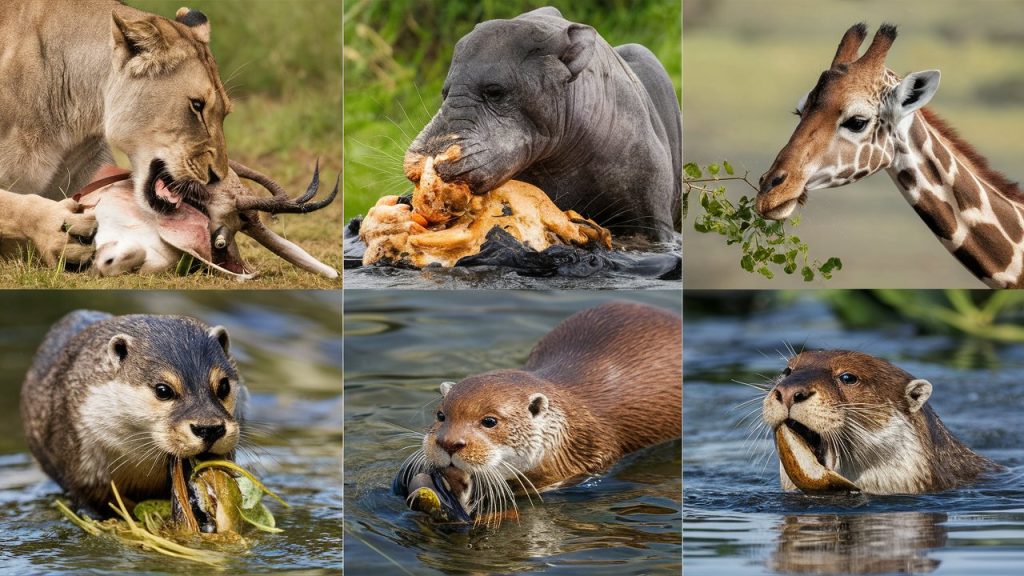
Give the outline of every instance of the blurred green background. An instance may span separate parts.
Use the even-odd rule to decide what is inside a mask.
[[[569,0],[557,3],[538,0],[456,0],[452,1],[410,0],[389,2],[373,0],[349,0],[345,2],[345,174],[345,217],[350,218],[364,213],[382,195],[403,193],[411,188],[402,171],[402,157],[407,146],[440,106],[440,93],[455,43],[479,22],[496,18],[511,18],[523,12],[549,4],[557,7],[567,19],[592,25],[610,44],[641,43],[651,49],[666,67],[678,90],[681,84],[680,7],[679,0],[655,0],[638,4],[629,0]]]
[[[814,0],[774,2],[750,0],[687,0],[684,4],[684,159],[701,164],[726,159],[756,182],[788,139],[798,120],[790,112],[830,63],[843,32],[855,22],[867,21],[871,35],[882,21],[899,24],[900,34],[887,58],[887,65],[899,74],[928,69],[941,69],[941,87],[929,105],[1013,181],[1024,177],[1020,133],[1024,120],[1024,3],[994,0],[965,2],[949,1]],[[735,246],[726,246],[720,237],[694,232],[692,215],[684,224],[684,276],[687,288],[880,287],[984,287],[945,250],[903,198],[886,174],[877,174],[847,187],[812,192],[795,233],[808,242],[813,258],[841,257],[844,267],[831,281],[807,282],[780,274],[772,282],[739,267],[740,250]],[[745,185],[730,186],[730,198],[753,194]]]

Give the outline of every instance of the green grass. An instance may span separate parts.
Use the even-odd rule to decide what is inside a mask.
[[[455,43],[480,21],[496,18],[509,18],[549,3],[535,0],[485,1],[460,0],[447,2],[424,0],[381,2],[370,0],[352,0],[345,3],[345,142],[347,158],[345,176],[345,214],[347,218],[362,214],[382,195],[402,193],[410,187],[402,173],[402,157],[407,146],[440,106],[440,92]],[[650,1],[640,8],[628,0],[569,1],[557,5],[567,19],[592,25],[610,44],[641,43],[651,49],[665,66],[679,91],[682,66],[680,3],[676,0]]]
[[[320,158],[322,195],[330,189],[342,168],[341,146],[342,138],[342,4],[340,0],[190,0],[128,0],[127,4],[171,18],[182,4],[205,12],[211,23],[211,47],[223,80],[234,103],[234,112],[224,121],[229,157],[273,176],[294,195],[306,188],[316,159]],[[162,288],[191,289],[243,287],[248,288],[340,288],[342,280],[331,281],[293,267],[246,238],[239,240],[244,258],[260,272],[256,279],[243,284],[220,276],[194,275],[182,278],[171,274],[148,276],[133,274],[112,278],[98,278],[88,274],[58,272],[21,258],[11,259],[0,265],[0,286],[51,288]],[[341,271],[342,204],[338,200],[329,207],[313,214],[282,216],[269,224],[275,231],[297,243],[319,259]]]

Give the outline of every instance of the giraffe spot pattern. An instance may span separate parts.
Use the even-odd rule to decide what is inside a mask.
[[[960,246],[952,254],[966,267],[979,278],[989,278],[1007,268],[1013,260],[1014,248],[1011,243],[995,225],[984,223],[973,227]]]
[[[972,174],[962,165],[957,162],[957,171],[952,188],[952,192],[961,211],[968,210],[974,208],[982,208],[984,204],[980,196],[982,194],[979,183],[975,180]]]
[[[917,202],[914,204],[913,208],[933,233],[940,238],[947,240],[951,240],[955,234],[958,226],[954,211],[948,203],[942,201],[929,191],[922,191]]]
[[[994,191],[989,192],[989,200],[991,208],[1007,237],[1013,242],[1019,244],[1024,238],[1024,229],[1021,224],[1019,214],[1017,210],[1010,201]]]

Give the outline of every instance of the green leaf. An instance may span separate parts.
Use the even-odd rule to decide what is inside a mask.
[[[752,272],[754,268],[755,264],[754,258],[748,254],[742,257],[740,263],[742,268],[748,272]]]
[[[684,165],[684,171],[687,176],[692,179],[700,179],[703,175],[701,169],[697,165],[693,163],[688,163]]]
[[[715,164],[711,164],[707,166],[707,168],[708,172],[713,176],[717,176],[720,170],[719,166]]]
[[[801,269],[801,273],[803,277],[804,281],[809,282],[814,279],[814,272],[809,266],[805,266]]]
[[[241,503],[240,505],[242,509],[250,509],[254,507],[261,501],[263,494],[263,490],[248,478],[244,476],[233,478],[238,486],[241,497]]]
[[[276,528],[275,518],[264,504],[260,503],[250,509],[240,508],[239,510],[241,518],[256,528],[263,531],[275,533],[284,532],[280,528]]]
[[[164,519],[169,519],[172,513],[170,500],[164,500],[150,499],[138,503],[133,509],[133,516],[141,522],[145,521],[146,514]]]
[[[734,171],[733,168],[729,162],[723,160],[722,165],[724,169],[728,175],[734,175]]]

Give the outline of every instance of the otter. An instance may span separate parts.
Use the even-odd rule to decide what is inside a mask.
[[[763,400],[762,418],[774,431],[780,455],[780,474],[782,489],[810,492],[857,491],[874,494],[910,494],[948,490],[973,482],[984,474],[1002,469],[995,462],[974,452],[955,437],[927,403],[933,387],[927,380],[916,378],[885,360],[862,353],[844,350],[803,351],[792,358]]]
[[[393,487],[403,497],[428,482],[442,495],[441,501],[456,501],[460,507],[450,517],[498,519],[508,503],[515,509],[514,493],[537,493],[571,485],[603,472],[623,456],[643,448],[680,437],[682,416],[681,318],[676,314],[647,305],[617,302],[604,304],[573,314],[540,340],[531,352],[523,368],[493,371],[440,385],[442,397],[433,424],[427,431],[421,448],[404,462]]]
[[[240,438],[247,392],[229,351],[229,336],[222,326],[211,327],[189,317],[142,315],[113,316],[102,312],[78,310],[67,315],[51,328],[36,354],[21,390],[21,416],[29,448],[46,473],[66,491],[74,506],[95,517],[109,516],[108,502],[112,501],[111,481],[115,482],[120,493],[133,502],[151,498],[168,498],[170,487],[168,473],[171,457],[186,458],[209,455],[231,458]]]

